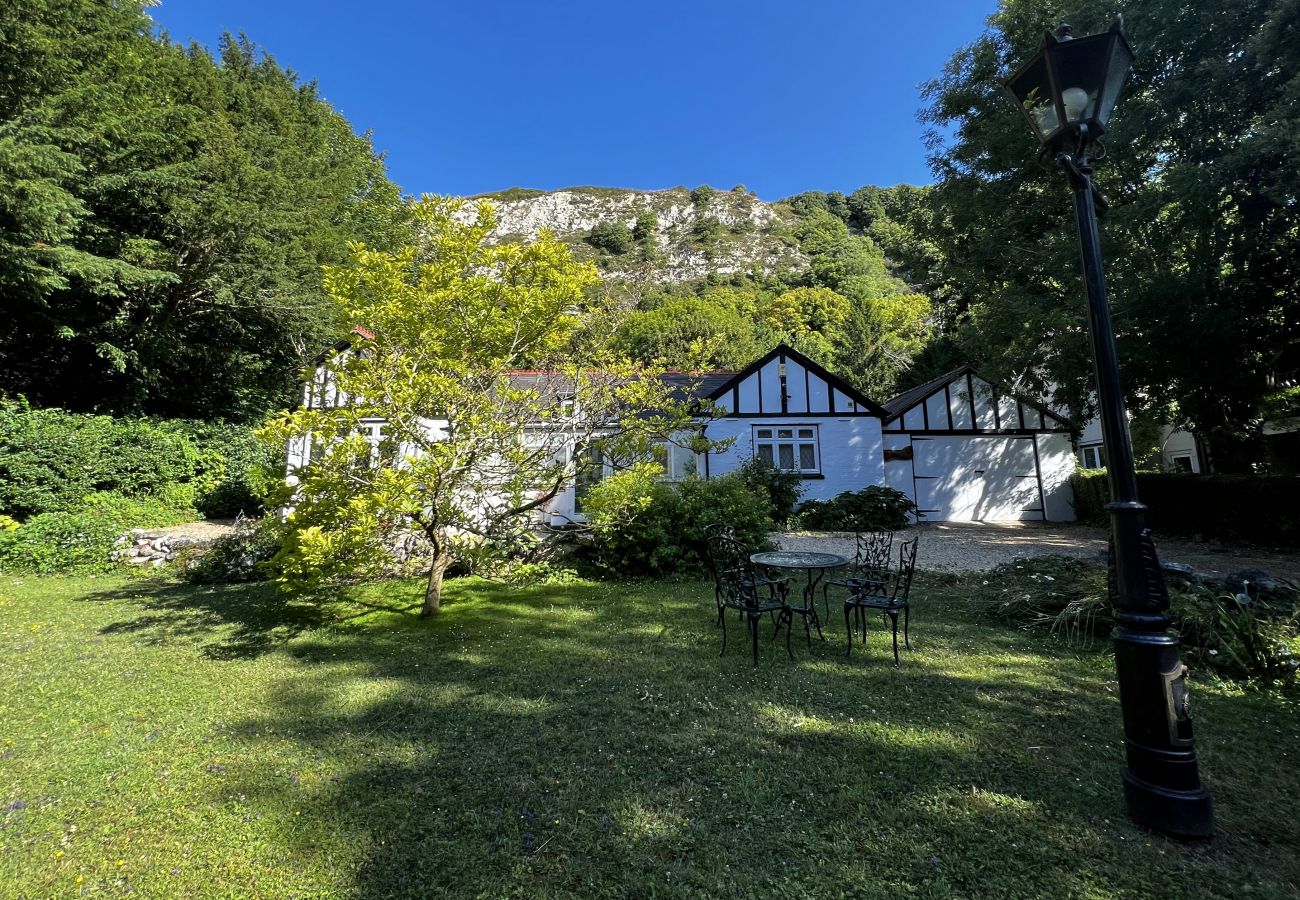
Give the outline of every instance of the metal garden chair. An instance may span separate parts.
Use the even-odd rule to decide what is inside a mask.
[[[867,585],[863,590],[851,594],[845,601],[844,608],[845,624],[848,635],[848,652],[850,656],[856,624],[861,624],[863,644],[866,642],[867,630],[866,618],[868,610],[877,610],[889,618],[892,626],[893,648],[896,666],[900,665],[898,645],[898,616],[903,613],[905,646],[910,651],[910,590],[914,575],[918,538],[912,538],[901,543],[898,548],[898,565],[891,578],[887,578],[885,583],[877,585]],[[850,609],[857,619],[854,626],[850,626]]]
[[[828,592],[830,586],[845,587],[850,595],[867,592],[882,593],[888,580],[894,532],[885,530],[870,532],[858,532],[855,536],[855,554],[844,577],[824,582],[822,586],[824,606],[828,623],[830,619]]]
[[[788,593],[788,580],[767,578],[759,574],[750,559],[751,550],[735,538],[734,528],[725,526],[711,526],[708,530],[708,554],[715,581],[715,599],[718,609],[718,620],[723,630],[723,640],[720,655],[725,654],[727,643],[726,610],[736,609],[750,631],[754,664],[758,658],[758,625],[764,613],[776,616],[776,627],[773,638],[783,625],[788,625],[792,614],[786,600]],[[787,626],[787,652],[793,657]]]

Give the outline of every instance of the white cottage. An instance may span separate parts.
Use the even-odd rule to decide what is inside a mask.
[[[795,349],[782,344],[740,371],[664,375],[701,400],[711,401],[715,416],[698,420],[702,434],[713,442],[727,442],[725,450],[693,454],[684,441],[664,447],[663,460],[669,480],[725,475],[753,456],[802,475],[805,499],[823,500],[872,485],[890,486],[912,498],[927,521],[1026,520],[1070,521],[1075,517],[1068,479],[1075,466],[1069,423],[1045,407],[1015,398],[965,366],[898,396],[881,406]],[[576,479],[549,503],[544,514],[553,526],[583,520],[582,497],[585,487],[613,470],[593,449],[582,455],[570,446],[563,451],[575,464]],[[347,401],[334,393],[322,367],[316,379],[304,386],[303,403],[326,406]],[[289,469],[308,461],[308,447],[290,447]],[[366,423],[377,446],[384,423]],[[519,373],[519,378],[535,378],[537,373]]]

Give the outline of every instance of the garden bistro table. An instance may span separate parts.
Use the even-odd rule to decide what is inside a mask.
[[[805,627],[810,614],[819,636],[823,639],[820,620],[815,607],[814,597],[815,589],[827,571],[847,565],[848,559],[837,554],[797,551],[757,552],[750,557],[752,563],[762,566],[781,569],[802,570],[806,572],[806,583],[804,587],[804,608],[794,610],[805,617]]]

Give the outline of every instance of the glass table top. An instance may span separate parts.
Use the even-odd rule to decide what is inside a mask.
[[[799,551],[777,551],[752,554],[751,561],[756,564],[784,568],[831,568],[848,564],[848,560],[844,557],[836,554]]]

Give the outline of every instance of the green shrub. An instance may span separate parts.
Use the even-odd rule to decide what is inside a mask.
[[[632,233],[633,239],[638,242],[647,243],[652,242],[658,231],[658,218],[653,212],[645,211],[637,215]]]
[[[1069,478],[1073,494],[1075,515],[1078,522],[1098,526],[1108,525],[1108,516],[1105,506],[1109,501],[1109,491],[1107,479],[1107,471],[1103,469],[1079,469]]]
[[[698,207],[704,207],[710,202],[716,193],[715,189],[706,184],[696,187],[690,191],[690,198],[693,204]]]
[[[692,227],[692,237],[697,244],[708,245],[715,243],[724,231],[724,227],[719,219],[711,216],[701,216]]]
[[[110,557],[116,538],[132,527],[155,527],[174,524],[187,518],[158,498],[132,498],[102,491],[84,498],[80,509],[75,512],[62,511],[42,513],[32,517],[18,527],[0,530],[0,571],[12,574],[53,574],[102,572],[114,567]]]
[[[781,528],[786,526],[804,489],[802,476],[798,472],[785,471],[757,457],[750,457],[736,471],[736,475],[754,495],[767,497],[769,501],[769,515],[775,526]]]
[[[283,474],[282,451],[258,439],[250,428],[237,425],[176,420],[167,420],[163,426],[187,435],[200,450],[196,469],[194,506],[204,518],[234,518],[241,513],[252,518],[264,512],[265,486],[268,478]]]
[[[622,254],[632,249],[635,244],[632,234],[623,222],[599,222],[590,232],[585,239],[587,243],[596,248],[616,255]]]
[[[606,479],[591,488],[583,503],[595,538],[591,553],[599,570],[622,576],[660,576],[701,573],[707,569],[707,538],[705,531],[711,524],[726,523],[735,526],[737,537],[757,550],[769,548],[768,533],[772,529],[767,498],[753,493],[736,474],[714,479],[691,478],[675,486],[658,480],[662,470],[655,465],[640,465]]]
[[[199,449],[190,439],[149,420],[74,414],[59,409],[33,409],[24,401],[0,401],[0,509],[19,521],[41,513],[77,510],[86,494],[109,491],[136,496],[158,496],[167,485],[193,480],[198,463]]]
[[[231,533],[219,538],[185,570],[184,576],[187,581],[198,584],[240,583],[267,580],[271,577],[270,564],[281,546],[283,531],[281,523],[272,516],[258,521],[243,522]]]
[[[908,514],[917,512],[916,506],[907,496],[891,488],[873,485],[855,492],[843,492],[826,501],[810,500],[803,503],[792,518],[791,526],[803,530],[850,531],[901,530],[908,525]]]
[[[1267,683],[1294,683],[1300,665],[1300,605],[1294,595],[1274,604],[1204,585],[1193,585],[1186,589],[1173,592],[1171,612],[1188,662],[1219,670],[1224,675],[1254,679]]]

